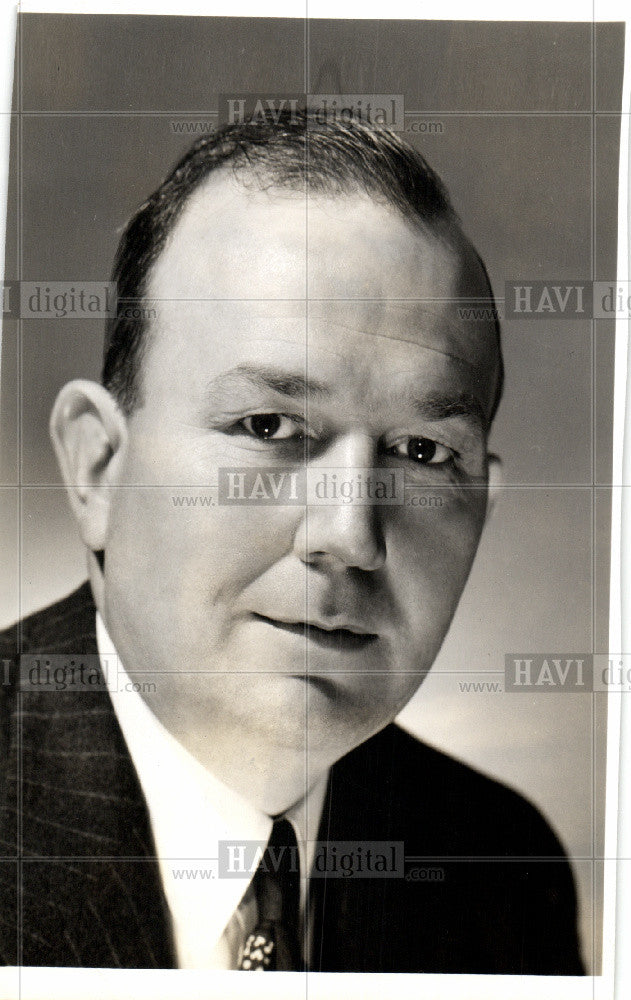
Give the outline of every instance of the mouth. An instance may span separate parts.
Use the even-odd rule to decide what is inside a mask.
[[[333,650],[362,650],[374,643],[378,638],[378,634],[367,632],[357,631],[351,628],[327,628],[307,622],[288,622],[271,618],[255,613],[253,617],[270,625],[282,631],[296,635],[323,648]]]

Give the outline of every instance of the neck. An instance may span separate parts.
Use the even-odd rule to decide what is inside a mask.
[[[88,562],[90,580],[97,610],[131,680],[138,683],[138,693],[157,720],[192,756],[218,780],[241,796],[257,809],[271,816],[281,814],[303,799],[307,792],[332,763],[311,750],[307,758],[304,745],[289,746],[274,742],[274,734],[257,732],[217,713],[210,711],[196,714],[190,707],[196,703],[192,692],[181,686],[187,679],[162,676],[160,685],[143,684],[148,675],[133,668],[133,650],[125,648],[125,637],[109,619],[103,574],[94,554],[90,552]],[[215,682],[223,683],[219,676]]]

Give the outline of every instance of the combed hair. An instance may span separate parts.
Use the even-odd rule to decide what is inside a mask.
[[[459,222],[442,181],[421,156],[386,127],[353,120],[329,120],[307,109],[255,116],[226,126],[213,134],[199,138],[154,193],[140,207],[125,228],[118,247],[112,275],[119,301],[139,306],[144,300],[151,268],[160,255],[188,198],[216,169],[230,169],[243,186],[265,189],[284,189],[337,196],[359,191],[397,209],[403,216],[451,243],[460,231]],[[140,372],[148,325],[142,308],[121,309],[107,323],[101,383],[113,394],[122,410],[129,415],[140,402]],[[500,401],[501,376],[492,414]],[[487,277],[490,305],[494,306],[491,287]],[[499,346],[499,326],[496,321]]]

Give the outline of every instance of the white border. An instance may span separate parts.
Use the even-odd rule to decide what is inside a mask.
[[[627,616],[623,615],[624,597],[622,540],[630,526],[631,506],[624,486],[629,483],[628,467],[631,459],[625,427],[629,414],[627,405],[629,322],[625,317],[616,320],[615,343],[613,451],[612,476],[611,546],[609,651],[631,649]],[[605,855],[608,860],[629,855],[624,848],[628,835],[621,825],[621,816],[631,815],[631,793],[620,781],[620,776],[631,773],[631,757],[624,766],[623,756],[630,742],[631,706],[621,693],[610,692],[608,698],[607,741]],[[621,913],[628,911],[630,882],[624,887],[621,877],[624,865],[608,861],[605,865],[603,916],[603,975],[599,995],[610,996],[612,972],[615,976],[615,997],[628,996],[631,991],[631,957],[622,933],[628,926]],[[628,21],[625,27],[625,64],[622,100],[622,107],[626,112],[621,118],[618,206],[618,246],[617,279],[626,282],[629,276],[629,241],[628,222],[629,200],[629,113],[631,109],[631,66],[628,56],[631,39],[631,25]]]
[[[620,558],[619,599],[622,650],[631,650],[631,547],[628,542],[631,531],[631,408],[627,387],[625,415],[622,387],[615,387],[614,398],[615,403],[614,426],[614,483],[617,469],[621,469],[621,490],[614,492],[620,496],[621,506],[620,518],[615,517],[616,507],[612,512],[612,524],[621,524],[617,550]],[[623,115],[621,131],[621,159],[619,189],[619,275],[621,280],[630,278],[629,210],[631,198],[629,163],[631,156],[631,136],[629,126],[631,74],[630,58],[631,26],[627,21],[625,40],[625,87],[623,93],[623,107],[628,113]],[[629,947],[628,934],[631,923],[631,860],[617,863],[617,895],[615,915],[615,981],[617,998],[631,995],[631,951]],[[619,794],[618,811],[618,838],[616,858],[631,859],[631,789],[628,784],[631,773],[631,703],[628,697],[621,700],[621,736],[618,783]],[[628,387],[631,376],[631,357],[629,353],[629,329],[631,321],[621,319],[616,326],[616,378],[626,371]],[[614,538],[612,532],[612,591],[613,595]],[[625,152],[627,158],[625,175],[623,164]],[[611,640],[614,639],[612,620]]]
[[[458,996],[473,1000],[530,1000],[534,997],[603,1000],[611,998],[615,963],[615,1000],[631,996],[631,950],[627,944],[631,921],[631,859],[624,865],[608,862],[605,871],[603,975],[595,978],[472,976],[344,975],[342,979],[328,974],[255,977],[254,981],[237,973],[203,973],[145,970],[78,970],[46,969],[0,970],[0,995],[28,1000],[82,1000],[111,997],[168,998],[246,997],[303,998],[337,997],[342,987],[345,998],[416,997],[419,992],[434,999]],[[508,12],[505,1],[483,0],[473,9],[467,0],[444,0],[437,11],[435,0],[391,0],[377,10],[366,0],[321,0],[302,4],[284,0],[262,3],[210,3],[199,0],[179,0],[175,11],[172,0],[51,0],[24,0],[19,7],[23,12],[249,16],[260,17],[323,17],[451,20],[544,21],[626,21],[629,0],[608,0],[598,3],[561,0],[534,0],[512,3]],[[621,775],[631,775],[631,703],[614,693],[609,695],[606,831],[605,848],[606,858],[631,857],[631,786],[620,783],[619,815],[615,793]],[[617,484],[612,491],[610,623],[610,650],[631,650],[631,615],[623,615],[631,588],[631,545],[623,554],[621,545],[631,532],[631,495]],[[15,4],[0,0],[0,91],[4,102],[0,110],[0,252],[4,258],[9,133],[15,28]],[[631,406],[625,411],[630,322],[619,319],[616,324],[613,483],[631,486]],[[620,158],[618,279],[630,280],[628,243],[629,115],[631,111],[630,23],[626,23],[626,37]],[[618,739],[623,736],[618,760]]]
[[[290,17],[367,19],[452,20],[478,21],[483,20],[512,21],[624,21],[628,13],[628,3],[624,0],[554,0],[502,0],[483,0],[472,7],[470,0],[443,0],[439,5],[433,0],[388,0],[387,4],[368,0],[305,0],[301,3],[296,0],[236,0],[210,0],[181,0],[176,4],[169,0],[52,0],[23,0],[21,7],[22,12],[63,13],[157,14],[175,16],[194,16]]]
[[[270,973],[249,977],[239,972],[219,972],[211,973],[174,970],[140,970],[40,969],[22,969],[20,1000],[108,1000],[115,997],[136,1000],[243,1000],[372,1000],[492,1000],[593,1000],[598,994],[593,991],[591,978],[556,977],[478,976],[395,974]],[[16,970],[8,970],[4,978],[0,969],[0,986],[14,988],[1,996],[15,996]]]

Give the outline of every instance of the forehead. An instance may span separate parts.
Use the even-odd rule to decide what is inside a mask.
[[[180,333],[195,331],[197,361],[207,345],[216,359],[226,345],[216,341],[231,330],[256,343],[274,336],[305,340],[311,350],[325,344],[330,350],[360,339],[372,354],[380,354],[386,341],[393,356],[426,355],[425,363],[446,363],[479,381],[492,381],[497,361],[494,324],[462,316],[464,301],[488,296],[487,282],[475,255],[463,242],[459,251],[407,221],[399,212],[360,193],[336,197],[306,196],[295,192],[247,190],[229,175],[219,173],[191,195],[150,275],[147,294],[157,305],[158,319],[153,323],[154,340],[161,351],[196,349],[189,336],[182,346]]]

